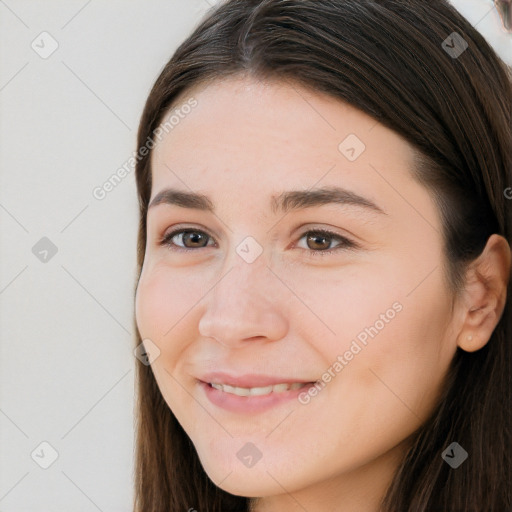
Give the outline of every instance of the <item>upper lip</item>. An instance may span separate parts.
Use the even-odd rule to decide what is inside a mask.
[[[234,375],[219,371],[215,371],[203,375],[198,379],[206,383],[214,383],[230,385],[230,386],[247,388],[264,387],[284,383],[292,383],[297,382],[304,383],[315,382],[311,380],[301,379],[290,377],[275,376],[260,374],[254,374]]]

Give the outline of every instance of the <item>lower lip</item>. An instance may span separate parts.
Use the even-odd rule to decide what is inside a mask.
[[[297,400],[300,394],[308,391],[310,387],[314,386],[314,383],[307,384],[301,388],[277,393],[273,392],[267,395],[253,396],[240,396],[219,390],[200,380],[199,385],[204,391],[208,399],[215,405],[232,412],[243,413],[259,413],[293,400]]]

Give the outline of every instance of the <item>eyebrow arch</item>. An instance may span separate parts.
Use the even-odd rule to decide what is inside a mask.
[[[344,188],[331,186],[309,190],[286,191],[276,196],[271,196],[271,207],[274,214],[280,212],[287,213],[288,211],[308,208],[318,206],[332,204],[349,204],[372,210],[381,214],[387,214],[379,206],[372,201],[353,192]],[[214,214],[215,208],[213,203],[207,195],[167,188],[158,192],[148,206],[148,210],[153,207],[160,204],[176,205],[185,208],[196,209],[210,212]]]
[[[339,187],[332,186],[302,191],[287,191],[282,193],[278,196],[273,196],[271,200],[272,211],[276,213],[279,211],[286,213],[291,210],[294,210],[318,206],[332,204],[349,204],[372,210],[385,215],[385,211],[372,201],[352,191]]]

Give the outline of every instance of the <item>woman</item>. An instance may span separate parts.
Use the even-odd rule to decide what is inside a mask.
[[[511,509],[511,320],[509,288],[511,223],[509,200],[512,183],[511,76],[481,35],[444,0],[231,0],[210,13],[173,55],[150,92],[139,126],[136,176],[140,206],[138,255],[139,271],[135,299],[136,345],[148,355],[138,367],[135,511],[263,511],[500,512]]]

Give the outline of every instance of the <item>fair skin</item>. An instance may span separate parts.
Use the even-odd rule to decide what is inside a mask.
[[[199,104],[152,150],[152,199],[164,188],[205,194],[214,205],[215,212],[162,203],[148,209],[146,254],[136,296],[136,321],[142,339],[150,339],[161,352],[151,366],[163,397],[194,444],[206,473],[216,485],[235,495],[256,497],[254,511],[309,511],[375,512],[409,443],[408,437],[426,420],[441,389],[443,378],[458,346],[469,351],[480,349],[489,339],[503,311],[511,252],[504,238],[493,234],[480,258],[468,272],[468,288],[457,298],[451,293],[444,276],[441,220],[430,193],[411,177],[412,149],[402,138],[363,113],[339,101],[294,85],[231,78],[186,92],[183,102],[193,95]],[[292,400],[260,413],[230,412],[210,402],[198,382],[198,376],[217,367],[235,374],[260,373],[316,381],[330,368],[333,378],[306,404]],[[382,212],[361,205],[332,203],[283,212],[272,210],[270,200],[285,191],[314,189],[333,186],[342,187],[375,203]],[[397,303],[402,307],[339,371],[332,373],[333,363],[350,349],[354,339]],[[367,148],[352,162],[337,147],[350,134],[355,134]],[[235,249],[250,235],[264,251],[250,264]],[[236,453],[250,441],[261,452],[261,459],[250,468],[243,464]],[[196,238],[174,235],[172,247],[157,244],[160,238],[178,228],[195,230]],[[358,245],[348,249],[335,237],[314,236],[314,229],[328,229]],[[329,255],[312,254],[339,247]]]

